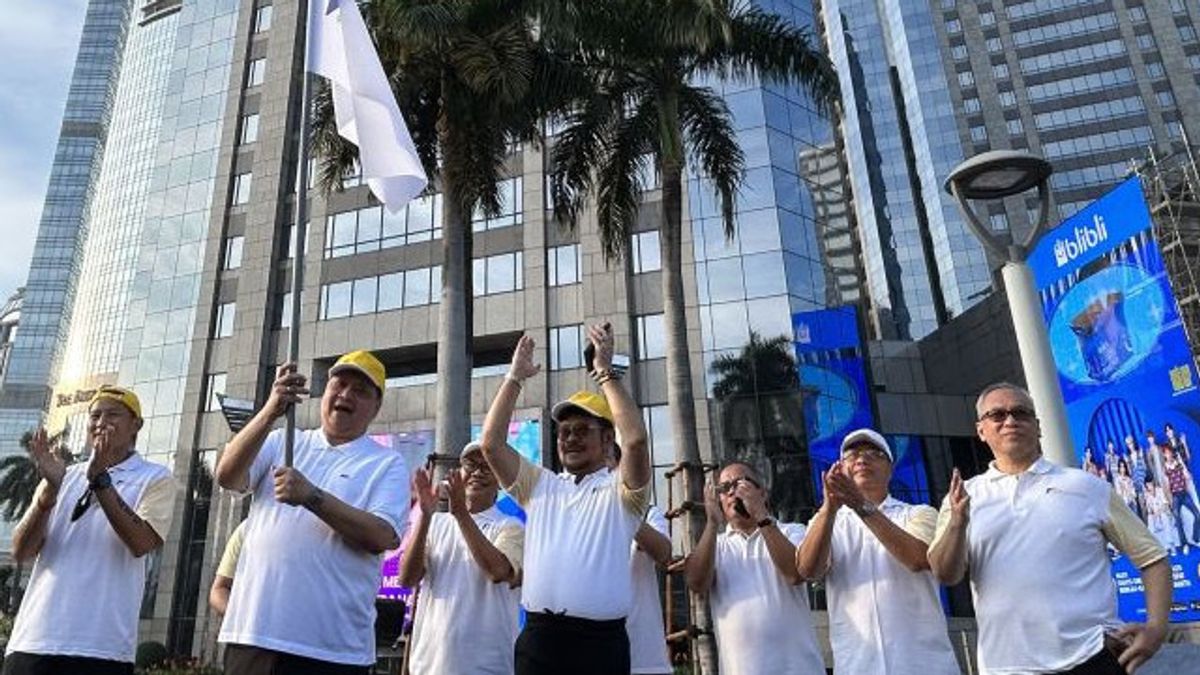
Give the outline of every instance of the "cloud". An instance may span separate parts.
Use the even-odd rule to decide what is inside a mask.
[[[54,0],[50,2],[25,3],[20,12],[0,23],[0,61],[6,65],[0,72],[0,151],[0,241],[4,241],[5,255],[0,263],[0,301],[25,281],[54,151],[85,12],[88,0]]]

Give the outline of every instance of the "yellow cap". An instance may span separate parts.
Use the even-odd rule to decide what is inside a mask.
[[[355,370],[366,376],[377,388],[382,396],[385,388],[386,371],[383,365],[371,352],[364,350],[356,350],[341,356],[329,371],[330,376],[346,370]]]
[[[131,390],[116,386],[110,385],[102,385],[95,393],[90,400],[88,408],[90,409],[98,400],[113,400],[123,405],[131,411],[136,418],[142,419],[140,401],[136,394]]]
[[[607,421],[610,425],[614,423],[613,413],[606,399],[603,395],[586,391],[578,391],[567,399],[556,404],[552,410],[552,417],[556,422],[561,421],[563,417],[573,409],[577,409],[590,416]]]

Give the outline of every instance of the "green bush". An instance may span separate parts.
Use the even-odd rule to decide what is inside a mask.
[[[156,668],[166,663],[169,653],[165,645],[154,641],[141,642],[137,647],[135,657],[135,666],[139,669],[149,669]]]
[[[137,670],[138,675],[222,675],[222,671],[218,668],[202,664],[199,660],[192,657],[177,657],[163,660],[153,667],[141,668]]]

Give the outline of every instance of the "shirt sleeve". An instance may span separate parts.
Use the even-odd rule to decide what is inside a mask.
[[[164,542],[167,538],[173,517],[173,510],[177,485],[173,477],[168,474],[151,482],[145,489],[135,508],[135,513],[149,524]]]
[[[907,533],[928,545],[934,538],[940,518],[939,511],[931,506],[922,504],[915,507],[910,513],[902,528]]]
[[[793,546],[799,546],[802,542],[806,533],[806,528],[803,524],[795,523],[783,523],[778,525],[779,528]]]
[[[390,458],[381,478],[368,496],[364,510],[382,519],[390,525],[399,539],[404,537],[408,523],[408,516],[410,505],[410,479],[404,458],[398,454]]]
[[[522,568],[524,540],[524,529],[520,524],[514,523],[501,527],[493,545],[508,559],[515,572]]]
[[[949,525],[951,517],[951,509],[948,495],[944,499],[937,514],[936,523],[933,536],[929,544],[931,548],[943,537]]]
[[[234,531],[227,542],[217,568],[215,575],[232,579],[235,575],[238,562],[244,540],[244,535],[247,521],[243,521]]]
[[[511,485],[501,485],[523,508],[527,505],[538,483],[546,472],[543,468],[535,465],[523,456],[518,454],[520,462],[517,477]]]
[[[645,522],[652,528],[661,534],[668,537],[670,536],[668,523],[664,513],[657,505],[650,505],[646,513]]]
[[[650,505],[651,480],[638,489],[629,488],[621,478],[620,473],[615,472],[615,481],[622,505],[639,518],[643,517]]]
[[[247,492],[254,493],[263,479],[271,473],[271,467],[279,463],[278,459],[283,442],[284,431],[279,428],[270,432],[260,448],[248,472]],[[297,435],[304,433],[298,430]]]
[[[1137,568],[1141,569],[1166,557],[1166,552],[1141,520],[1132,512],[1115,491],[1110,488],[1106,518],[1102,530],[1107,539],[1128,556]]]

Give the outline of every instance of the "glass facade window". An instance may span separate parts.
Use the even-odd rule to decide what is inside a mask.
[[[1146,62],[1147,75],[1152,79],[1162,79],[1165,75],[1165,71],[1162,62],[1155,61],[1153,62]]]
[[[1181,42],[1184,44],[1191,44],[1197,42],[1197,32],[1195,26],[1187,25],[1177,27]]]
[[[520,251],[473,259],[473,276],[474,294],[479,296],[523,290],[523,254],[521,250]]]
[[[1140,6],[1127,7],[1127,13],[1131,21],[1136,24],[1139,23],[1143,23],[1147,21],[1147,16],[1144,7]]]
[[[248,144],[256,142],[258,138],[260,113],[251,113],[242,116],[241,123],[241,129],[239,139],[239,144]]]
[[[1030,18],[1042,14],[1058,12],[1068,8],[1102,4],[1106,4],[1109,0],[1033,0],[1005,7],[1007,15],[1012,19],[1019,19]]]
[[[964,61],[968,59],[969,54],[966,45],[961,44],[959,45],[954,45],[951,49],[953,59],[957,61]]]
[[[1007,129],[1010,136],[1020,136],[1024,134],[1024,128],[1020,118],[1014,118],[1016,119],[1006,120]]]
[[[347,281],[323,285],[322,290],[322,298],[320,318],[324,320],[340,318],[350,316],[352,303],[352,294],[353,282]]]
[[[1152,34],[1147,33],[1136,36],[1137,46],[1143,51],[1152,51],[1157,49],[1157,42]]]
[[[206,405],[205,410],[211,412],[220,410],[220,405],[216,394],[226,394],[226,385],[227,373],[220,372],[209,374],[206,381]]]
[[[992,66],[993,75],[995,79],[1000,80],[1007,79],[1009,76],[1009,69],[1007,63],[1000,63]]]
[[[1134,79],[1132,68],[1123,67],[1110,70],[1089,73],[1028,86],[1027,95],[1031,102],[1038,102],[1046,99],[1063,97],[1095,91],[1114,88],[1120,85],[1132,83]]]
[[[1123,40],[1118,38],[1112,40],[1070,48],[1023,58],[1019,62],[1020,69],[1025,75],[1089,63],[1117,57],[1126,54],[1126,48]]]
[[[369,252],[442,238],[441,224],[442,201],[440,193],[416,198],[403,208],[393,214],[381,206],[370,206],[355,210],[337,213],[327,217],[323,254],[327,259]]]
[[[661,259],[661,249],[660,234],[658,229],[635,233],[631,239],[631,254],[634,274],[639,274],[661,270],[662,266]]]
[[[1154,94],[1160,107],[1173,107],[1175,104],[1175,98],[1172,92],[1168,90],[1169,91],[1159,91]]]
[[[213,338],[217,339],[229,337],[233,335],[236,303],[231,302],[218,304],[216,318],[213,328]]]
[[[986,128],[983,126],[971,126],[969,130],[970,137],[973,142],[986,142],[988,138]]]
[[[1003,50],[1003,46],[1000,37],[993,37],[991,38],[987,38],[985,42],[986,46],[988,52],[994,54],[1001,52]]]
[[[946,21],[946,27],[947,33],[952,34],[956,34],[961,33],[962,29],[960,20],[956,18]]]
[[[250,200],[252,177],[251,173],[238,174],[234,178],[232,200],[232,205],[242,205],[247,204]]]
[[[1022,47],[1038,44],[1045,42],[1062,40],[1072,36],[1096,33],[1117,28],[1117,18],[1113,12],[1104,12],[1053,23],[1036,25],[1026,29],[1011,32],[1011,36],[1015,45]]]
[[[670,423],[669,408],[665,405],[642,407],[643,419],[648,437],[648,446],[654,478],[653,484],[652,502],[664,508],[668,506],[668,482],[664,474],[676,464],[674,441]],[[677,500],[679,495],[674,495]]]
[[[429,304],[438,302],[441,285],[441,266],[409,270],[404,273],[404,306],[409,307]],[[438,288],[438,292],[433,291]]]
[[[523,222],[522,212],[523,208],[522,178],[516,177],[501,181],[497,184],[500,200],[501,211],[495,217],[487,218],[481,209],[477,209],[472,220],[474,231],[478,232],[517,225]]]
[[[990,10],[979,13],[979,17],[981,25],[986,27],[995,25],[996,21],[994,12]]]
[[[263,33],[271,28],[273,9],[272,5],[263,5],[256,8],[253,21],[252,32],[256,34]]]
[[[252,59],[248,65],[246,84],[246,88],[254,87],[262,85],[265,79],[266,62],[266,58]]]
[[[1006,108],[1012,107],[1016,105],[1017,101],[1015,93],[1012,91],[999,91],[999,98],[1002,106]]]
[[[973,71],[962,71],[957,74],[959,85],[964,88],[973,86],[975,82]]]
[[[582,263],[579,244],[571,244],[547,249],[548,280],[550,286],[560,286],[580,283],[582,279]]]
[[[968,97],[963,100],[963,106],[964,112],[969,113],[967,114],[980,112],[981,106],[979,99],[975,97]]]
[[[583,328],[581,324],[553,327],[549,331],[550,363],[550,370],[554,371],[583,367]]]
[[[320,321],[438,303],[441,284],[441,265],[354,279],[322,285]],[[286,318],[282,326],[287,327]]]
[[[244,236],[240,235],[237,235],[226,238],[223,259],[223,269],[228,270],[232,270],[240,268],[242,264],[242,260],[244,243]]]
[[[664,317],[662,313],[638,316],[636,320],[636,326],[638,345],[638,359],[643,360],[665,358],[665,330]]]

